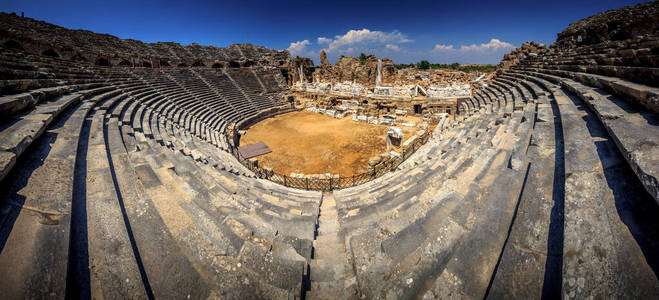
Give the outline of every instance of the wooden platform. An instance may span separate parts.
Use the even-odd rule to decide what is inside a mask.
[[[238,150],[241,156],[245,159],[247,159],[265,154],[271,153],[273,151],[263,142],[258,142],[258,143],[241,146],[238,147]]]

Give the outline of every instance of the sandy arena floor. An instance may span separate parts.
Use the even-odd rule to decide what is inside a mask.
[[[374,125],[352,121],[350,117],[339,119],[306,111],[299,111],[285,114],[264,120],[251,127],[241,139],[240,144],[247,145],[262,141],[274,152],[257,157],[260,166],[268,166],[278,173],[287,175],[291,173],[318,174],[328,173],[349,176],[365,172],[369,158],[386,151],[386,132],[389,126],[381,125]],[[403,129],[405,138],[410,137],[416,132],[417,128],[398,126]],[[406,121],[414,121],[419,122],[421,118],[405,117]]]

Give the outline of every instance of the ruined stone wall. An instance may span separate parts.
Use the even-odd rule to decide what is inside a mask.
[[[617,41],[636,38],[641,38],[645,36],[655,36],[659,29],[659,1],[654,1],[633,6],[629,6],[600,13],[580,20],[570,24],[567,28],[557,35],[557,41],[551,46],[562,48],[566,48],[601,43],[607,41]]]
[[[125,65],[131,65],[133,59],[138,58],[143,62],[158,61],[161,66],[243,67],[258,65],[276,67],[284,67],[289,63],[290,55],[285,49],[281,51],[248,44],[234,44],[224,48],[194,44],[186,46],[171,42],[144,43],[140,41],[129,39],[122,39],[106,34],[100,34],[85,30],[72,30],[33,19],[0,12],[0,44],[21,49],[33,54],[59,57],[79,61],[84,61],[101,65],[107,64],[112,66]]]
[[[525,68],[538,69],[549,69],[556,74],[563,72],[570,72],[591,73],[606,76],[622,78],[642,84],[656,86],[659,81],[659,74],[655,71],[659,66],[659,24],[659,1],[655,1],[603,12],[570,24],[565,30],[558,34],[557,40],[548,47],[532,42],[527,43],[505,55],[501,62],[502,70]],[[597,85],[595,81],[590,82]]]
[[[313,82],[328,83],[354,82],[370,89],[375,88],[377,74],[378,58],[372,55],[368,55],[363,63],[359,58],[345,56],[341,58],[333,66],[327,59],[323,50],[320,54],[321,66],[317,68],[313,74]],[[419,85],[425,88],[433,86],[445,87],[454,84],[467,84],[473,79],[473,75],[464,72],[444,69],[420,70],[413,68],[409,68],[400,70],[396,69],[393,61],[387,58],[381,58],[382,62],[382,85],[398,87]]]
[[[290,87],[300,82],[304,79],[304,82],[309,82],[313,79],[314,67],[313,62],[311,59],[303,57],[295,57],[287,64],[288,68],[287,80]],[[302,76],[300,76],[300,70],[302,70]]]
[[[340,58],[335,65],[331,65],[327,60],[325,53],[321,50],[321,66],[314,71],[313,79],[318,82],[343,82],[347,81],[357,83],[369,88],[374,88],[377,75],[378,58],[372,55],[368,55],[363,63],[359,58],[345,56]],[[396,77],[396,70],[393,61],[387,58],[382,58],[382,85],[393,85]]]
[[[537,56],[547,51],[547,47],[543,44],[538,43],[533,41],[529,41],[507,54],[505,54],[501,62],[501,69],[504,70],[510,69],[511,66],[516,65],[519,61],[524,59],[530,56]]]
[[[432,86],[444,87],[452,85],[453,83],[461,85],[463,84],[467,84],[474,79],[472,75],[461,71],[442,69],[419,70],[415,68],[405,68],[397,71],[396,76],[395,85],[419,85],[425,88]]]

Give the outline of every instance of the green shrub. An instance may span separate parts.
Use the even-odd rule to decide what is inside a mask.
[[[426,60],[422,60],[416,64],[417,69],[424,70],[426,70],[430,68],[430,63]]]

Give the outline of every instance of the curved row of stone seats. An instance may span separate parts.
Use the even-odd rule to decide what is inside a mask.
[[[615,96],[602,89],[603,86],[590,86],[574,79],[590,76],[572,77],[561,77],[542,73],[526,71],[514,71],[516,76],[533,76],[531,78],[539,78],[564,87],[587,104],[595,113],[613,139],[622,154],[652,197],[659,203],[659,185],[658,181],[659,171],[659,149],[654,141],[659,134],[659,121],[656,116],[656,111],[646,112],[647,105],[638,105],[638,93],[627,93],[621,92],[617,93],[621,98]],[[655,93],[659,96],[659,89],[632,84],[637,90],[645,90],[647,94]],[[608,80],[614,84],[621,84],[617,80]],[[585,83],[592,84],[590,80]],[[633,99],[629,94],[634,95]]]
[[[459,153],[459,150],[455,151],[449,150],[448,146],[461,144],[460,143],[455,142],[464,136],[461,136],[468,132],[469,137],[478,136],[487,140],[482,133],[485,130],[476,126],[472,126],[472,122],[467,125],[461,125],[462,135],[458,134],[444,140],[444,146],[446,149],[438,151],[433,142],[429,143],[411,157],[402,166],[409,164],[414,167],[409,170],[413,172],[411,182],[419,182],[417,176],[426,176],[435,172],[433,172],[439,165],[435,164],[428,169],[422,169],[422,172],[418,170],[420,163],[415,158],[417,154],[425,158],[429,159],[445,153]],[[387,196],[384,196],[384,200],[375,202],[365,207],[363,206],[350,206],[350,201],[341,200],[341,204],[342,208],[339,209],[340,213],[349,216],[354,216],[354,224],[364,224],[365,221],[368,224],[377,223],[376,219],[368,220],[372,218],[368,212],[370,207],[380,211],[379,206],[386,206],[380,210],[383,212],[392,210],[388,206]],[[407,184],[405,183],[410,174],[397,172],[397,175],[392,175],[388,174],[377,180],[381,180],[379,183],[373,184],[374,188],[369,193],[382,189],[383,183],[387,182],[389,186],[384,186],[386,188],[393,186],[403,190],[407,187],[412,187],[415,185]],[[406,199],[417,199],[413,196],[424,189],[429,184],[420,184],[416,188],[416,190],[410,194],[403,193],[399,195],[398,201]],[[335,192],[335,198],[340,199],[346,198],[343,191]],[[366,196],[369,201],[376,201],[377,197],[369,194],[362,194],[362,196]],[[368,184],[352,189],[360,191],[368,190]],[[486,144],[472,139],[471,141],[473,145]],[[461,161],[457,161],[452,167],[453,168],[460,166]],[[403,182],[396,181],[397,178],[401,179],[404,178]],[[463,159],[470,156],[466,153],[462,158]],[[492,121],[489,126],[493,126],[495,121]],[[431,174],[428,178],[435,178],[438,176],[433,177]],[[366,219],[357,220],[364,217],[366,215]],[[467,122],[472,119],[466,118]],[[464,147],[464,149],[471,149],[468,147]],[[350,223],[343,222],[342,225]],[[474,147],[473,149],[478,149],[478,147]],[[485,123],[481,125],[485,127]],[[350,219],[351,218],[346,218],[343,220]],[[390,189],[386,191],[392,191]]]
[[[195,118],[193,126],[192,116],[186,112],[184,107],[178,105],[168,97],[152,89],[149,93],[142,93],[136,96],[136,99],[144,105],[139,105],[136,111],[139,116],[131,121],[129,117],[121,121],[127,124],[132,124],[133,128],[141,131],[148,136],[156,138],[160,143],[165,143],[169,146],[176,145],[177,140],[174,138],[163,140],[160,128],[152,125],[158,122],[162,123],[164,119],[172,120],[178,126],[182,126],[196,137],[201,138],[217,146],[223,146],[222,137],[221,133]],[[142,118],[145,114],[150,117],[146,125],[142,123]],[[151,117],[152,113],[156,113],[157,117]],[[130,108],[131,112],[136,108],[134,106]]]
[[[609,132],[615,139],[618,147],[648,191],[657,199],[656,159],[656,150],[653,142],[647,142],[656,136],[656,114],[659,110],[659,89],[655,87],[657,83],[656,52],[659,41],[654,38],[644,38],[613,43],[609,42],[602,45],[625,49],[618,51],[609,48],[610,55],[633,57],[639,54],[653,53],[655,61],[645,61],[642,67],[633,67],[633,74],[640,75],[643,80],[617,72],[598,72],[599,65],[584,66],[574,65],[580,68],[563,68],[560,62],[549,61],[542,63],[536,63],[537,58],[524,60],[512,69],[529,75],[539,76],[554,83],[565,86],[582,99],[595,111]],[[601,45],[579,47],[573,51],[590,53],[592,48],[602,48]],[[649,84],[650,86],[619,78],[627,78],[635,81]],[[604,63],[599,60],[590,63]],[[601,99],[608,99],[611,101],[598,101]],[[625,67],[626,72],[632,67]],[[592,73],[603,73],[607,76]]]
[[[491,87],[499,92],[504,95],[504,99],[507,111],[516,110],[520,110],[524,108],[524,104],[523,99],[521,95],[514,87],[510,86],[503,82],[499,81],[494,81],[490,83],[490,87]]]
[[[532,93],[529,89],[519,82],[514,80],[510,80],[505,78],[495,77],[494,80],[496,82],[516,93],[518,98],[525,102],[533,101]],[[516,103],[515,107],[519,106],[519,103]]]
[[[245,275],[256,285],[261,285],[267,281],[280,288],[286,287],[288,293],[299,294],[302,275],[306,264],[304,257],[310,257],[312,237],[319,193],[309,192],[300,193],[297,201],[289,195],[293,192],[269,182],[259,182],[254,178],[239,177],[213,169],[207,169],[206,165],[197,161],[187,159],[178,151],[172,151],[140,136],[139,132],[134,132],[134,144],[140,148],[139,153],[154,153],[155,161],[179,176],[175,182],[183,182],[188,184],[185,190],[192,190],[196,192],[193,200],[198,214],[205,214],[208,219],[218,220],[213,227],[204,229],[213,231],[215,237],[225,235],[224,239],[229,245],[224,246],[228,253],[225,261],[214,262],[207,266],[215,271],[228,261],[233,261],[229,266],[243,263],[242,267],[248,271],[253,268],[254,273]],[[225,285],[236,284],[231,293],[253,295],[258,293],[273,292],[262,287],[249,291],[244,287],[240,287],[241,281],[232,282],[231,277],[220,277],[207,280]],[[124,140],[130,140],[132,136],[126,134],[130,130],[124,130]],[[158,155],[164,155],[166,159],[157,159]],[[266,270],[258,268],[269,268],[267,272],[255,275]],[[276,191],[281,191],[281,200]],[[250,182],[240,182],[242,178]],[[253,233],[246,236],[246,231]],[[263,258],[270,259],[263,263]],[[187,247],[198,247],[196,244]],[[224,293],[230,293],[227,288]],[[294,248],[296,252],[290,253]]]
[[[0,134],[11,139],[22,138],[22,133],[10,131],[19,124],[33,124],[32,135],[21,140],[30,142],[30,147],[16,161],[16,165],[2,183],[1,196],[2,240],[0,258],[2,269],[16,271],[11,274],[6,274],[2,284],[3,293],[8,297],[29,297],[38,298],[46,295],[60,297],[64,296],[67,278],[60,274],[66,274],[69,260],[69,237],[79,228],[72,225],[72,204],[80,192],[78,183],[74,179],[82,163],[78,158],[79,144],[82,148],[87,149],[87,141],[82,128],[87,121],[86,117],[95,105],[121,97],[121,90],[105,87],[77,92],[76,101],[45,103],[37,106],[27,114],[17,117],[23,119],[9,127],[3,128]],[[61,275],[55,276],[43,276],[45,272]],[[100,218],[91,219],[97,223]],[[8,145],[7,141],[3,140],[3,145]]]
[[[470,98],[469,100],[465,100],[457,103],[458,109],[457,107],[457,112],[455,118],[457,120],[464,118],[467,116],[473,115],[475,113],[475,109],[472,105],[472,101]]]
[[[534,104],[530,104],[522,111],[513,111],[513,106],[503,104],[500,112],[482,113],[468,117],[432,140],[410,158],[414,164],[383,176],[371,183],[335,192],[341,234],[355,270],[361,293],[370,298],[405,298],[425,294],[426,283],[447,273],[444,269],[450,256],[468,263],[461,255],[453,252],[454,247],[461,247],[459,241],[463,239],[485,247],[491,244],[488,256],[480,261],[485,268],[492,271],[502,247],[513,210],[505,209],[516,203],[526,166],[520,162],[510,163],[511,160],[522,158],[533,127]],[[477,222],[471,220],[481,198],[489,199],[480,203],[493,215],[486,223],[487,212],[480,215],[483,219]],[[462,296],[482,297],[489,281],[480,281],[480,294],[463,292]],[[486,224],[498,230],[488,230],[489,237],[481,230]],[[504,215],[508,217],[499,222],[491,222]],[[506,192],[495,187],[502,184],[506,186]],[[473,276],[466,273],[454,276]],[[516,100],[511,92],[511,103]],[[458,292],[462,288],[450,287]],[[496,191],[484,192],[489,188]],[[502,169],[506,176],[500,176]]]
[[[504,72],[503,78],[523,82],[539,96],[538,119],[528,154],[531,165],[517,210],[516,220],[511,226],[509,240],[502,253],[488,296],[492,298],[506,298],[548,296],[594,297],[648,297],[657,293],[656,262],[657,245],[653,242],[659,235],[656,218],[658,210],[653,197],[640,190],[641,183],[630,179],[631,170],[616,146],[618,138],[607,126],[607,121],[616,120],[628,128],[649,124],[646,115],[629,111],[617,118],[601,118],[600,113],[625,112],[629,107],[602,91],[554,77],[550,78],[537,73],[515,72]],[[645,127],[632,129],[636,132],[655,129]],[[633,269],[633,274],[623,271]]]
[[[255,73],[263,84],[265,88],[266,93],[276,92],[280,92],[288,87],[281,88],[282,86],[286,86],[285,82],[281,82],[280,79],[284,79],[281,74],[277,74],[279,71],[275,69],[272,70],[268,69],[255,69],[254,71]],[[279,75],[279,78],[276,76]]]
[[[190,81],[196,81],[198,85],[202,85],[198,88],[204,92],[200,99],[205,102],[211,109],[215,110],[215,115],[221,116],[221,119],[220,119],[210,123],[216,124],[215,127],[219,128],[220,132],[225,132],[228,124],[238,121],[241,117],[244,118],[247,114],[246,112],[238,111],[216,90],[212,92],[211,84],[200,76],[198,72],[194,72],[195,79]],[[212,117],[211,110],[206,111],[206,117]]]
[[[55,87],[65,85],[97,83],[105,80],[91,71],[80,72],[80,66],[75,66],[76,73],[72,73],[68,70],[48,68],[44,68],[42,63],[37,61],[27,60],[24,56],[16,57],[8,57],[4,55],[0,55],[0,95],[13,94],[20,93],[41,88]],[[24,62],[19,61],[24,60]]]
[[[638,83],[658,87],[657,83],[659,80],[659,68],[621,66],[599,65],[559,65],[537,64],[531,64],[525,65],[514,66],[513,68],[528,66],[531,67],[540,67],[551,70],[577,72],[587,73],[620,78]]]
[[[145,70],[146,73],[138,73],[145,82],[157,89],[159,93],[171,99],[181,109],[187,113],[181,115],[180,111],[170,110],[170,117],[178,119],[183,118],[183,122],[189,126],[191,122],[195,122],[196,129],[195,133],[208,139],[208,135],[201,130],[202,122],[204,127],[210,127],[222,133],[225,129],[223,124],[218,124],[226,118],[232,121],[230,113],[226,109],[219,112],[217,104],[213,102],[217,96],[212,94],[206,95],[200,99],[192,93],[178,85],[165,74]]]
[[[219,111],[215,110],[212,102],[218,98],[218,95],[214,92],[202,81],[193,73],[190,70],[182,69],[181,70],[171,71],[169,73],[176,82],[190,95],[197,100],[197,104],[192,107],[188,107],[191,109],[191,113],[196,116],[204,122],[210,125],[212,116],[219,116]],[[198,122],[195,126],[199,126]],[[201,130],[197,127],[197,131]]]
[[[17,267],[16,271],[3,280],[2,289],[8,297],[64,296],[67,280],[72,283],[85,274],[86,265],[78,256],[83,246],[89,258],[89,278],[92,297],[112,297],[121,295],[167,297],[235,297],[249,295],[259,298],[285,298],[300,297],[314,236],[320,193],[294,190],[263,180],[235,175],[184,155],[182,151],[163,146],[165,140],[186,142],[185,146],[198,151],[209,145],[180,127],[180,123],[165,117],[172,102],[147,85],[143,84],[124,89],[118,84],[106,93],[83,97],[82,103],[73,103],[65,108],[26,155],[2,184],[10,188],[2,190],[3,205],[2,232],[5,237],[0,254],[0,265]],[[81,224],[80,218],[87,219],[85,237],[75,232]],[[236,160],[227,153],[208,149],[208,153],[225,154],[214,158]],[[67,274],[68,265],[68,275],[43,277],[44,272]],[[85,214],[80,215],[81,203],[86,203]],[[133,130],[132,124],[140,124],[139,130]],[[178,274],[174,286],[171,274]],[[38,284],[42,289],[29,289]]]
[[[615,41],[607,41],[597,44],[587,45],[566,49],[556,49],[556,52],[549,51],[544,58],[539,56],[529,58],[526,62],[544,61],[553,64],[562,64],[585,65],[591,64],[600,65],[655,67],[659,66],[656,55],[659,39],[653,36],[647,36],[630,39]]]
[[[222,71],[212,70],[201,70],[199,73],[201,77],[213,87],[221,94],[240,116],[240,119],[245,119],[249,116],[254,115],[259,112],[257,108],[252,102],[248,100],[247,96],[240,91],[239,87],[234,82],[231,77],[226,74]]]
[[[1,70],[2,77],[11,76],[17,76],[37,78],[89,78],[93,77],[94,73],[81,67],[80,63],[61,59],[54,57],[46,57],[33,55],[11,49],[0,48],[0,57],[2,57]]]
[[[184,130],[179,130],[181,123],[171,121],[163,117],[163,111],[167,109],[170,104],[163,100],[160,100],[161,104],[160,106],[151,101],[150,102],[142,101],[144,109],[139,113],[135,115],[133,121],[128,124],[133,124],[132,129],[141,131],[147,137],[153,138],[158,142],[191,157],[199,161],[209,162],[215,166],[226,169],[238,174],[253,176],[251,172],[247,171],[245,167],[238,163],[226,152],[221,152],[200,140],[198,134],[190,134],[192,130],[198,130],[198,127]],[[207,143],[213,143],[210,139]]]
[[[659,65],[659,40],[655,37],[650,36],[646,37],[618,41],[608,41],[598,44],[582,46],[572,49],[552,49],[521,61],[519,66],[535,66],[567,71],[591,73],[628,79],[640,83],[656,86],[659,81],[659,73],[657,69]]]
[[[0,82],[0,95],[28,93],[40,90],[48,94],[52,91],[61,88],[73,88],[87,84],[110,84],[122,81],[130,81],[129,75],[123,70],[114,69],[110,70],[101,69],[57,58],[36,56],[13,50],[4,54],[8,53],[12,55],[3,55],[1,64],[5,65],[11,65],[11,68],[4,68],[5,71],[28,70],[32,71],[27,73],[23,72],[5,72],[1,75],[2,79]],[[1,51],[6,49],[0,48]]]
[[[567,77],[572,79],[595,87],[604,89],[630,101],[636,102],[636,105],[644,107],[652,112],[659,113],[659,88],[636,83],[615,77],[579,72],[548,70],[537,68],[524,67],[526,68],[514,68],[514,70],[546,73],[562,77]]]
[[[202,46],[195,44],[185,46],[171,42],[144,43],[140,41],[128,39],[120,39],[116,37],[105,35],[100,35],[87,31],[71,30],[33,19],[14,16],[4,13],[0,13],[0,18],[5,26],[11,29],[6,38],[15,37],[14,43],[7,46],[22,49],[21,43],[36,44],[42,46],[46,46],[52,43],[51,37],[55,34],[57,38],[57,45],[53,45],[54,49],[77,53],[84,53],[93,56],[101,56],[112,57],[118,54],[123,58],[142,56],[163,58],[161,64],[171,59],[215,61],[219,59],[223,61],[249,61],[253,64],[257,62],[263,64],[282,65],[289,56],[284,52],[246,44],[234,44],[224,48],[209,46]],[[58,55],[55,51],[43,53],[47,55]]]
[[[71,106],[76,104],[85,98],[99,94],[109,97],[119,93],[114,87],[100,84],[86,84],[80,85],[46,88],[36,90],[21,94],[0,97],[0,114],[3,119],[0,135],[0,151],[2,151],[2,160],[0,168],[0,180],[6,176],[22,153],[40,136],[51,122],[60,114]]]
[[[478,104],[479,111],[484,112],[492,112],[493,106],[492,100],[491,100],[489,95],[483,90],[476,91],[473,97],[476,101]]]
[[[262,110],[271,108],[275,106],[275,105],[270,98],[264,95],[265,91],[265,86],[260,81],[252,69],[228,69],[227,72],[241,87],[244,92],[249,96],[258,110]]]

